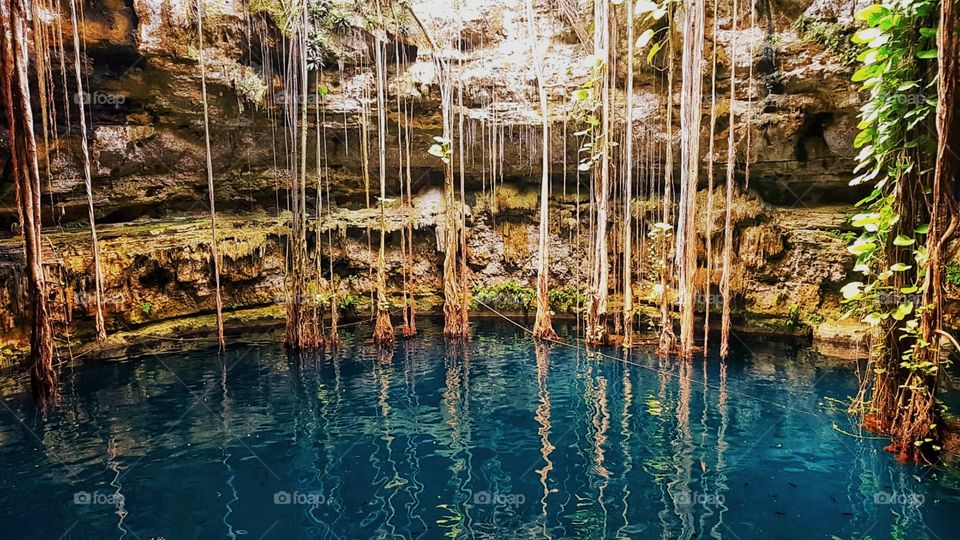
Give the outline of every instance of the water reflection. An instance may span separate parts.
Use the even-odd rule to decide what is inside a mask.
[[[548,498],[551,492],[549,484],[549,476],[554,467],[550,457],[555,448],[550,442],[551,418],[551,411],[550,396],[547,381],[549,373],[549,354],[551,345],[544,342],[538,342],[534,344],[535,349],[537,372],[538,404],[535,414],[541,443],[540,450],[543,466],[536,471],[538,475],[542,489],[541,505],[542,533],[545,538],[552,538],[549,529],[549,513]]]
[[[898,466],[881,449],[882,441],[851,438],[831,428],[843,415],[821,403],[856,392],[856,379],[850,370],[781,347],[720,361],[714,357],[686,360],[609,350],[618,360],[572,347],[537,345],[516,328],[481,322],[471,343],[446,342],[426,323],[417,339],[402,342],[389,354],[364,344],[364,335],[346,336],[344,348],[315,355],[287,355],[271,344],[219,356],[204,352],[70,366],[65,373],[62,407],[42,414],[32,407],[27,386],[6,383],[0,427],[0,504],[5,508],[4,533],[16,538],[189,537],[342,538],[533,537],[700,538],[897,536],[915,538],[948,537],[960,491],[957,473]]]

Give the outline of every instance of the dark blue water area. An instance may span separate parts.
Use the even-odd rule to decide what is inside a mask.
[[[884,442],[859,431],[843,408],[859,386],[854,366],[775,339],[741,345],[725,363],[713,355],[688,361],[604,348],[605,356],[568,346],[538,347],[518,328],[506,322],[480,321],[468,344],[444,343],[435,325],[424,323],[418,338],[400,342],[392,354],[380,354],[366,342],[370,330],[358,329],[337,352],[290,357],[275,340],[251,335],[219,356],[215,350],[146,354],[125,360],[76,362],[62,370],[62,403],[43,414],[35,409],[23,377],[5,382],[0,420],[0,539],[397,538],[907,538],[957,538],[960,476],[955,469],[902,466],[883,450]]]

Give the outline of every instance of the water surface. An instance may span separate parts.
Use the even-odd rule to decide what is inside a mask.
[[[93,538],[164,539],[250,538],[657,538],[952,538],[960,495],[957,471],[897,465],[878,439],[862,438],[837,402],[856,392],[856,375],[847,363],[823,359],[802,348],[780,343],[749,343],[724,364],[715,355],[686,362],[644,354],[604,350],[620,361],[566,346],[538,349],[521,330],[504,322],[480,321],[468,345],[446,344],[429,323],[415,340],[400,342],[392,355],[379,355],[359,329],[337,353],[289,357],[271,338],[232,344],[224,356],[211,351],[153,354],[122,361],[91,361],[64,368],[62,406],[44,415],[35,410],[23,378],[5,382],[0,420],[0,538]]]

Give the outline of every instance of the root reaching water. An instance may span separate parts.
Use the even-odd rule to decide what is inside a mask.
[[[211,154],[206,79],[206,70],[204,58],[203,33],[203,18],[201,1],[197,0],[196,6],[197,12],[199,48],[198,59],[200,65],[206,159],[206,169],[211,231],[211,242],[210,246],[214,278],[218,345],[222,352],[225,348],[225,343],[220,280],[220,263],[219,259],[215,199],[212,159]],[[83,118],[83,108],[81,104],[81,122]],[[91,225],[93,218],[91,205]],[[89,163],[87,171],[89,175]]]
[[[42,257],[40,178],[29,83],[29,49],[26,30],[28,11],[24,0],[13,0],[0,3],[0,28],[3,34],[0,62],[2,77],[4,104],[11,156],[11,175],[15,184],[18,215],[23,236],[29,301],[33,311],[29,354],[26,360],[30,370],[32,394],[39,403],[46,404],[58,400],[58,375],[53,364],[53,336],[50,317],[49,298]]]
[[[687,0],[684,7],[681,97],[681,185],[677,234],[677,257],[680,312],[680,351],[685,356],[692,356],[694,348],[695,280],[697,269],[697,191],[699,180],[700,156],[700,134],[702,103],[702,80],[701,65],[703,53],[705,4],[699,0]]]
[[[532,0],[526,0],[527,27],[537,84],[541,113],[542,129],[540,206],[539,219],[537,282],[536,293],[537,305],[533,335],[535,339],[557,339],[557,335],[552,326],[548,292],[549,274],[548,232],[549,226],[548,208],[549,204],[549,165],[549,149],[550,145],[548,103],[546,89],[540,54],[536,49],[537,37]]]
[[[374,342],[380,345],[391,346],[395,343],[394,331],[390,316],[390,307],[386,295],[385,258],[385,240],[386,228],[384,207],[387,202],[386,195],[386,130],[385,67],[383,55],[383,44],[378,39],[374,46],[376,79],[379,161],[378,171],[379,175],[380,239],[378,257],[376,322],[373,335]],[[376,2],[377,8],[377,16],[382,30],[383,22],[379,2]]]
[[[723,260],[720,287],[722,299],[722,311],[720,357],[726,359],[729,354],[729,337],[731,326],[731,296],[730,287],[733,246],[732,210],[734,194],[734,177],[736,162],[735,133],[736,75],[735,63],[731,62],[730,87],[726,175],[726,188],[724,230]],[[735,35],[737,28],[737,0],[732,0],[731,35]],[[733,58],[734,50],[734,39],[730,41],[730,57]]]
[[[95,324],[97,339],[101,343],[106,340],[104,316],[102,304],[103,290],[103,279],[99,253],[99,243],[97,233],[92,190],[90,155],[87,133],[86,114],[84,101],[80,99],[79,108],[79,114],[84,171],[84,182],[86,193],[88,209],[88,217],[91,229],[91,240],[94,271],[96,313]],[[80,42],[80,32],[77,17],[76,0],[70,0],[71,17],[74,39],[74,64],[75,80],[78,95],[83,95],[83,83],[81,75]]]
[[[594,18],[594,55],[606,55],[598,60],[600,72],[596,87],[601,97],[601,127],[599,139],[600,165],[594,168],[594,196],[596,204],[596,218],[594,242],[594,251],[589,305],[586,316],[586,332],[585,339],[588,344],[597,345],[605,344],[608,340],[606,322],[609,279],[609,268],[607,242],[608,216],[610,181],[609,131],[611,110],[610,89],[611,82],[608,68],[610,48],[609,7],[607,2],[595,3]]]

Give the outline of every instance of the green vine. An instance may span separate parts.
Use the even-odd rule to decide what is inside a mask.
[[[852,42],[865,48],[856,59],[861,65],[852,77],[870,97],[861,108],[855,147],[860,149],[853,185],[874,185],[871,194],[857,204],[860,210],[850,221],[860,233],[847,250],[857,258],[854,271],[863,277],[844,286],[841,291],[849,310],[875,329],[873,370],[877,377],[873,393],[895,391],[930,398],[931,381],[936,379],[940,367],[920,353],[932,345],[923,339],[920,330],[928,260],[925,238],[928,229],[926,204],[935,152],[935,131],[931,125],[936,107],[936,30],[934,26],[939,3],[934,0],[887,0],[867,7],[855,16],[864,26],[853,35]],[[897,402],[885,398],[879,406],[875,396],[871,411],[887,417],[903,412],[896,409],[876,410]],[[939,451],[932,438],[924,435],[912,443],[918,447],[930,443]]]
[[[927,225],[911,227],[901,223],[898,196],[907,186],[903,185],[929,173],[922,158],[934,142],[926,124],[936,106],[935,83],[931,75],[930,60],[936,58],[935,29],[925,26],[937,4],[930,0],[889,0],[881,4],[874,4],[858,13],[856,18],[866,26],[854,34],[853,41],[866,47],[857,59],[863,64],[852,77],[870,97],[861,109],[859,131],[854,144],[860,151],[852,185],[874,182],[873,193],[857,204],[863,211],[851,218],[851,224],[861,232],[847,250],[858,258],[854,271],[863,275],[865,280],[848,283],[842,290],[845,300],[854,304],[868,324],[874,325],[893,319],[903,332],[911,332],[917,325],[918,305],[913,301],[922,282],[927,253],[922,241]]]
[[[513,280],[500,283],[474,288],[472,292],[472,298],[499,310],[520,311],[527,311],[535,309],[536,290],[531,287],[525,286]]]
[[[860,47],[850,42],[855,30],[848,24],[821,20],[811,17],[801,16],[795,22],[793,26],[805,42],[822,44],[831,54],[845,64],[850,65],[856,63]]]
[[[956,290],[960,290],[960,261],[954,261],[947,265],[945,279],[949,286]]]

